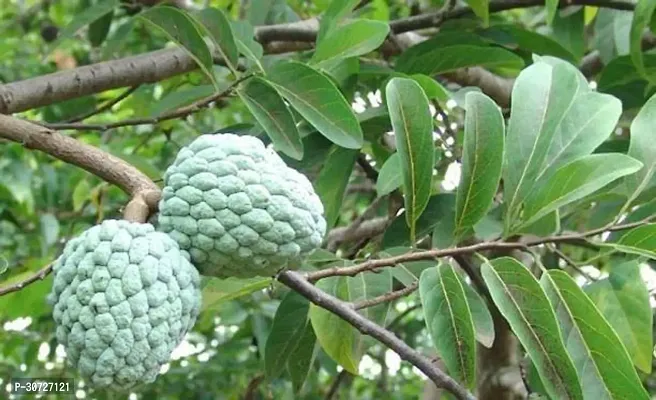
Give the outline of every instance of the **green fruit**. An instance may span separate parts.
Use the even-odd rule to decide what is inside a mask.
[[[200,278],[199,273],[188,260],[188,254],[180,249],[176,242],[150,225],[118,220],[107,220],[95,226],[68,242],[62,254],[53,265],[54,281],[47,301],[54,307],[53,314],[56,325],[56,338],[66,349],[67,359],[92,385],[123,390],[140,384],[154,381],[162,365],[169,361],[171,353],[194,324],[201,306]]]
[[[303,258],[320,245],[326,230],[323,207],[310,182],[304,175],[288,167],[280,157],[255,137],[230,134],[209,134],[201,136],[179,152],[173,164],[167,169],[164,179],[163,197],[159,205],[158,227],[177,241],[182,249],[189,251],[192,260],[202,274],[220,277],[237,277],[272,276],[284,268],[296,269]]]

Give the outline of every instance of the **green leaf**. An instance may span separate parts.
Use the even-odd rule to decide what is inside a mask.
[[[159,116],[168,111],[172,111],[201,99],[209,96],[213,94],[215,90],[214,86],[210,85],[201,85],[185,89],[178,88],[168,93],[158,101],[154,102],[150,110],[149,115],[153,117]]]
[[[218,51],[226,62],[229,69],[235,74],[237,70],[236,67],[238,63],[239,52],[231,27],[230,22],[222,10],[212,7],[208,7],[197,13],[198,19],[208,32]]]
[[[305,333],[310,305],[309,301],[301,295],[291,290],[282,300],[278,308],[274,317],[270,333],[266,342],[264,356],[265,374],[269,380],[275,379],[282,373],[291,353],[299,344]]]
[[[589,155],[576,160],[558,169],[550,178],[543,182],[527,197],[523,217],[524,225],[528,225],[565,205],[582,198],[598,190],[623,176],[636,172],[642,167],[642,163],[628,156],[618,153],[603,153]]]
[[[636,4],[631,25],[630,34],[630,56],[637,70],[643,77],[649,81],[654,81],[647,73],[643,57],[642,42],[642,37],[645,30],[648,26],[656,9],[656,0],[639,0]]]
[[[286,366],[291,378],[295,392],[300,392],[307,378],[316,357],[318,347],[316,344],[316,336],[313,328],[311,324],[307,323],[305,327],[304,332],[299,341],[295,349],[289,355]]]
[[[559,2],[559,0],[546,0],[545,5],[546,10],[547,12],[546,21],[549,25],[553,24],[554,19],[558,10]]]
[[[360,1],[361,0],[335,0],[330,2],[320,21],[320,28],[317,35],[316,44],[320,43],[326,35],[327,36],[337,26],[339,22],[347,16]]]
[[[337,145],[350,149],[358,149],[362,146],[363,138],[362,131],[350,105],[329,78],[301,62],[280,62],[267,71],[267,79],[288,102],[323,135]]]
[[[656,259],[656,224],[646,224],[641,226],[634,228],[622,235],[617,243],[605,243],[605,245],[619,251],[630,254],[634,254],[644,256],[652,259]]]
[[[409,76],[419,84],[424,91],[428,99],[435,99],[441,102],[445,103],[452,98],[449,92],[441,83],[430,77],[426,75],[420,74],[414,74]]]
[[[463,283],[450,265],[442,264],[437,267],[424,270],[421,275],[419,286],[421,301],[427,328],[438,353],[445,364],[450,375],[468,387],[472,387],[475,381],[476,353],[476,347],[474,325],[463,286]]]
[[[403,178],[399,153],[393,153],[385,162],[379,172],[378,178],[376,182],[376,191],[378,196],[383,196],[388,194],[400,187],[403,183]]]
[[[414,80],[403,78],[391,78],[386,87],[386,96],[388,109],[395,134],[396,145],[400,159],[403,172],[405,207],[406,220],[410,230],[411,241],[415,241],[416,223],[424,210],[430,197],[434,157],[433,134],[433,125],[428,100],[420,86]]]
[[[263,48],[261,44],[254,39],[255,32],[253,26],[246,21],[231,21],[233,36],[240,54],[247,58],[252,63],[258,66],[259,70],[265,70],[261,64],[260,61],[263,56]]]
[[[316,181],[314,183],[314,187],[324,206],[327,229],[332,228],[337,221],[339,217],[346,188],[356,160],[359,151],[336,146],[333,146]]]
[[[633,120],[630,129],[631,134],[628,155],[643,163],[644,167],[636,173],[625,178],[626,193],[631,201],[643,191],[656,185],[656,176],[654,173],[656,170],[656,142],[654,139],[654,122],[656,119],[656,95],[653,95],[645,104]]]
[[[195,61],[212,82],[214,86],[218,89],[218,85],[212,71],[213,67],[213,58],[210,51],[207,46],[194,21],[188,14],[176,8],[167,6],[156,6],[138,15],[139,18],[147,22],[157,28],[171,40],[183,47]]]
[[[650,373],[652,369],[652,353],[653,349],[652,338],[652,322],[653,316],[650,304],[649,293],[641,277],[638,261],[628,261],[612,267],[609,277],[590,284],[583,288],[587,294],[617,333],[632,359],[635,366],[645,373]]]
[[[610,400],[619,398],[642,399],[649,398],[643,387],[624,346],[618,336],[589,298],[566,272],[559,270],[551,270],[541,276],[540,283],[556,312],[556,315],[563,337],[567,338],[565,342],[566,348],[572,359],[580,377],[585,397],[592,399],[606,399]]]
[[[360,56],[368,53],[376,49],[382,44],[389,33],[389,25],[385,22],[369,20],[359,19],[347,23],[334,29],[320,41],[317,46],[314,54],[310,61],[311,64],[322,65],[330,61]]]
[[[466,2],[470,7],[476,16],[477,16],[483,20],[483,25],[486,26],[489,24],[489,0],[467,0]]]
[[[482,36],[508,47],[521,49],[537,55],[548,55],[560,58],[575,63],[575,58],[571,52],[565,48],[558,42],[549,37],[530,30],[524,29],[518,25],[506,24],[508,25],[494,25],[487,29],[477,32]]]
[[[72,200],[73,202],[73,208],[75,212],[79,211],[83,206],[89,198],[91,191],[90,183],[86,180],[80,180],[73,190]]]
[[[494,101],[485,95],[477,92],[471,92],[466,95],[466,107],[461,177],[457,192],[455,227],[456,237],[460,235],[473,226],[486,214],[496,194],[501,175],[504,156],[504,121],[500,110]]]
[[[299,160],[303,159],[303,143],[290,110],[276,91],[262,79],[255,77],[242,84],[238,93],[259,124],[263,127],[271,139],[276,149],[281,151],[294,159]]]
[[[97,3],[87,8],[82,12],[75,16],[74,20],[71,23],[61,30],[56,40],[48,47],[47,54],[49,54],[63,42],[68,39],[73,38],[76,33],[86,26],[103,17],[119,5],[119,0],[102,0]]]
[[[416,235],[418,239],[431,233],[437,225],[445,221],[453,222],[455,214],[455,195],[451,193],[441,193],[431,197],[424,211],[417,222]],[[384,233],[382,244],[384,248],[407,245],[411,244],[410,232],[407,224],[405,221],[406,216],[402,214],[396,217]]]
[[[502,257],[483,264],[481,268],[482,276],[488,287],[493,300],[534,363],[550,397],[558,399],[583,399],[582,389],[573,363],[566,351],[554,312],[546,295],[533,275],[518,261],[509,257]]]
[[[100,47],[108,35],[114,15],[114,10],[112,10],[90,24],[88,29],[87,36],[93,48],[94,47]]]
[[[493,319],[485,302],[481,296],[469,285],[463,282],[462,283],[474,325],[476,340],[486,348],[491,348],[494,342],[495,334]]]
[[[552,22],[552,36],[556,41],[564,46],[575,58],[577,62],[583,57],[586,48],[585,37],[584,10],[582,8],[575,12],[567,14],[563,13],[556,13]]]
[[[564,116],[576,101],[580,92],[589,91],[586,80],[574,66],[565,62],[555,62],[553,66],[547,61],[552,60],[545,57],[522,71],[516,80],[513,88],[511,100],[511,115],[507,129],[505,163],[503,175],[504,189],[504,201],[506,205],[505,227],[506,232],[517,217],[522,203],[532,190],[538,177],[545,172],[543,167],[546,161],[557,131]],[[561,137],[569,138],[572,134],[561,134]]]
[[[40,215],[40,229],[46,248],[56,243],[59,236],[60,226],[59,222],[54,214],[47,213]]]
[[[309,315],[317,340],[328,356],[340,364],[344,369],[353,374],[358,374],[359,359],[361,357],[356,353],[355,348],[359,333],[350,324],[331,312],[315,305],[311,303]],[[350,300],[347,281],[345,277],[329,277],[318,282],[316,286],[325,292],[346,301]]]
[[[347,279],[348,283],[349,297],[350,301],[354,303],[374,298],[385,294],[392,291],[392,275],[389,269],[385,269],[377,272],[366,272]],[[369,307],[359,310],[359,313],[368,319],[384,327],[391,303],[387,302],[375,306]]]
[[[114,57],[122,47],[135,25],[133,19],[129,19],[129,20],[120,25],[110,37],[106,39],[104,45],[102,49],[102,59],[109,59]]]
[[[221,279],[210,277],[203,277],[201,286],[203,303],[202,308],[204,310],[215,309],[227,302],[266,288],[272,284],[271,278],[257,278],[241,279],[233,278]]]

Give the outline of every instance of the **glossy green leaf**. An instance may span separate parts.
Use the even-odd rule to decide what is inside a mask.
[[[376,49],[382,44],[389,33],[389,26],[386,22],[358,19],[347,23],[334,29],[320,41],[310,62],[311,64],[324,65],[330,61],[360,56],[368,53]]]
[[[392,78],[386,86],[386,93],[387,105],[395,135],[395,139],[403,175],[406,220],[409,227],[411,240],[414,241],[416,230],[416,223],[424,210],[430,197],[434,157],[433,134],[433,127],[428,100],[420,86],[414,80],[403,78]]]
[[[502,257],[483,264],[481,268],[482,276],[488,287],[493,300],[532,360],[550,397],[557,399],[583,399],[582,391],[575,367],[566,350],[555,314],[546,295],[535,278],[526,267],[513,258]]]
[[[504,121],[500,110],[494,101],[485,95],[477,92],[471,92],[466,95],[466,107],[461,177],[457,191],[455,229],[457,236],[474,226],[487,212],[492,203],[498,187],[502,171],[502,165],[504,157]]]
[[[306,298],[294,291],[290,291],[282,300],[278,308],[274,317],[272,326],[266,342],[264,357],[265,373],[268,379],[273,379],[277,377],[282,373],[291,353],[299,344],[305,333],[305,329],[308,321],[308,316],[310,304]]]
[[[630,35],[630,56],[638,72],[647,80],[652,81],[653,79],[647,73],[643,57],[642,42],[642,37],[645,30],[648,26],[656,9],[656,0],[639,0],[636,4],[631,24]]]
[[[102,0],[97,3],[87,8],[76,16],[73,21],[61,30],[57,38],[48,48],[48,53],[49,53],[60,45],[65,40],[73,38],[78,31],[97,20],[103,17],[120,5],[120,0]]]
[[[320,28],[318,32],[316,43],[320,43],[327,34],[331,33],[341,20],[345,18],[351,12],[355,6],[359,4],[360,0],[335,0],[330,2],[320,21]]]
[[[392,192],[398,188],[403,184],[403,176],[401,166],[401,161],[398,153],[393,153],[385,162],[379,172],[378,178],[376,182],[376,191],[379,196],[383,196]]]
[[[635,172],[642,168],[642,163],[626,155],[618,153],[604,153],[585,156],[561,167],[548,179],[538,187],[527,197],[524,212],[522,216],[525,226],[532,223],[563,206],[586,196],[598,190],[621,177]]]
[[[188,52],[191,57],[195,60],[201,69],[218,89],[218,85],[212,71],[213,67],[213,57],[194,21],[190,16],[181,10],[173,7],[165,6],[156,6],[140,14],[137,16],[158,29],[170,39],[178,44]]]
[[[653,317],[648,290],[640,275],[639,265],[637,261],[629,261],[617,265],[613,265],[609,277],[592,283],[583,288],[586,293],[594,303],[617,333],[627,350],[635,366],[645,373],[650,373],[652,369],[652,353],[653,349],[652,328]]]
[[[203,277],[201,285],[203,302],[202,309],[204,310],[215,309],[227,302],[266,288],[272,284],[271,278],[259,278],[239,279],[233,278],[221,279],[210,277]]]
[[[420,277],[419,288],[426,326],[438,353],[445,364],[450,375],[468,387],[472,387],[475,381],[476,357],[476,345],[474,329],[474,325],[464,289],[463,283],[449,264],[442,264],[437,267],[424,270]]]
[[[221,9],[209,7],[198,12],[197,17],[200,22],[207,30],[217,50],[225,61],[228,67],[235,73],[238,62],[239,52],[231,27],[229,20]]]
[[[282,62],[275,65],[267,71],[267,79],[286,100],[311,124],[323,135],[337,145],[350,149],[358,149],[362,146],[363,136],[361,128],[350,105],[329,78],[301,62]]]
[[[475,66],[520,69],[525,63],[520,57],[509,51],[498,47],[487,47],[464,44],[462,45],[440,46],[426,49],[421,51],[411,51],[412,47],[400,56],[396,64],[396,69],[400,72],[411,74],[417,74],[434,75],[449,72],[457,69]]]
[[[326,222],[329,230],[337,222],[342,206],[343,197],[359,151],[336,146],[333,146],[317,179],[314,183],[314,187],[324,206]]]
[[[93,47],[98,47],[102,45],[106,38],[109,32],[114,15],[114,10],[112,10],[90,24],[88,29],[87,36],[90,42]]]
[[[586,399],[606,399],[610,400],[619,398],[642,399],[649,399],[633,366],[630,358],[621,340],[590,299],[566,272],[559,270],[551,270],[541,276],[540,283],[555,310],[562,335],[565,339],[565,346],[578,372]]]
[[[263,127],[271,139],[276,149],[281,151],[294,159],[301,160],[303,157],[303,144],[294,119],[289,109],[275,89],[266,83],[263,79],[255,77],[250,79],[240,86],[238,93],[259,124]]]
[[[309,311],[310,318],[317,340],[328,356],[337,362],[345,369],[353,374],[357,374],[360,359],[360,355],[354,350],[360,334],[350,324],[331,312],[322,308],[312,304]],[[327,293],[344,300],[349,301],[349,293],[347,279],[344,277],[330,277],[319,281],[316,286]]]
[[[467,301],[474,325],[476,340],[486,348],[491,348],[494,342],[495,336],[495,331],[492,317],[486,304],[482,297],[469,285],[468,285],[461,280],[462,286],[466,295]]]
[[[643,168],[639,171],[625,178],[626,193],[631,201],[642,192],[647,189],[656,185],[656,140],[654,140],[654,122],[656,119],[656,95],[653,95],[645,104],[637,115],[632,121],[630,130],[631,134],[628,155],[636,159],[644,164]]]
[[[290,354],[288,358],[286,367],[291,377],[294,389],[297,393],[301,391],[310,371],[312,370],[312,365],[316,357],[318,347],[316,344],[316,336],[313,328],[311,324],[307,323],[305,327],[304,332],[299,341],[296,347]]]

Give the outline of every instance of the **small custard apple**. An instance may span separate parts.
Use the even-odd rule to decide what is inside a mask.
[[[62,254],[53,264],[54,282],[47,301],[54,306],[53,315],[56,325],[56,339],[65,347],[68,361],[94,386],[126,389],[155,380],[161,366],[169,361],[171,353],[194,324],[201,306],[200,275],[188,259],[189,255],[180,249],[175,241],[151,225],[118,220],[107,220],[95,226],[68,242]]]
[[[178,242],[181,248],[189,251],[192,261],[202,274],[220,277],[237,277],[272,276],[284,268],[296,268],[301,260],[320,245],[326,230],[326,222],[323,215],[324,209],[309,180],[296,170],[289,168],[275,151],[267,147],[256,137],[230,134],[207,134],[199,137],[179,152],[174,162],[165,172],[162,198],[159,205],[158,228],[167,233]]]

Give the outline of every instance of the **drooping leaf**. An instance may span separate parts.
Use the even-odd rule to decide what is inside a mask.
[[[120,5],[120,0],[102,0],[87,8],[76,16],[75,17],[72,22],[61,30],[57,38],[48,48],[48,53],[49,53],[60,45],[63,41],[71,38],[79,31],[86,26],[103,17]]]
[[[460,235],[473,226],[484,216],[492,203],[498,187],[501,175],[504,156],[504,121],[500,110],[496,103],[485,95],[477,92],[471,92],[466,95],[466,111],[461,176],[457,192],[455,226],[456,236]]]
[[[263,55],[263,48],[261,44],[255,40],[254,36],[255,34],[253,26],[246,21],[231,21],[231,25],[233,34],[239,53],[248,59],[252,63],[258,66],[260,70],[264,69],[261,64],[260,61]]]
[[[87,34],[89,41],[93,47],[100,47],[108,35],[114,15],[114,9],[113,9],[90,24]]]
[[[437,267],[424,270],[421,275],[419,286],[422,305],[427,328],[437,351],[447,368],[449,374],[468,387],[472,387],[475,380],[476,352],[474,325],[462,282],[451,266],[447,264],[442,264]]]
[[[598,190],[623,176],[636,172],[642,167],[642,163],[626,155],[617,153],[602,153],[589,155],[578,159],[558,169],[550,178],[543,182],[527,197],[522,218],[525,225],[532,223],[563,206],[586,196]]]
[[[476,340],[486,348],[491,348],[494,342],[495,336],[494,324],[488,308],[482,297],[469,285],[461,281],[464,290],[474,325]]]
[[[181,10],[170,6],[157,6],[139,14],[138,17],[155,27],[163,33],[170,39],[180,45],[194,59],[201,69],[218,89],[218,85],[212,71],[213,65],[213,58],[210,51],[193,19],[187,14]]]
[[[321,66],[331,61],[364,55],[378,48],[383,42],[389,33],[389,26],[386,22],[358,19],[347,23],[334,29],[319,42],[310,63]]]
[[[294,159],[301,160],[303,157],[303,143],[295,123],[293,116],[281,97],[273,88],[260,78],[254,77],[242,84],[238,92],[243,101],[259,123],[265,130],[271,139],[276,149],[281,151]]]
[[[434,156],[433,135],[433,126],[428,101],[421,87],[414,80],[403,78],[392,78],[386,86],[386,96],[388,109],[395,134],[395,139],[403,173],[406,221],[410,229],[410,238],[414,241],[416,230],[416,223],[426,206],[430,197]]]
[[[648,26],[656,9],[656,0],[639,0],[636,4],[631,24],[630,35],[630,52],[631,58],[638,72],[646,79],[650,81],[654,81],[647,73],[643,57],[642,42],[642,37],[645,30]]]
[[[555,310],[566,348],[572,359],[580,377],[585,398],[610,400],[618,398],[645,399],[650,398],[645,391],[628,354],[617,334],[589,298],[566,272],[559,270],[551,270],[541,276],[540,283]]]
[[[265,372],[268,379],[273,379],[277,377],[282,373],[291,353],[299,344],[305,333],[305,329],[308,321],[308,316],[310,304],[306,298],[294,291],[290,291],[282,300],[275,314],[271,330],[266,342],[264,357]]]
[[[546,295],[535,278],[526,267],[513,258],[502,257],[483,264],[481,268],[482,276],[488,287],[493,300],[532,360],[550,397],[560,399],[583,399],[581,386],[573,363],[566,351],[554,312]]]
[[[353,374],[357,374],[360,359],[360,355],[356,351],[356,344],[360,334],[350,324],[331,312],[313,304],[311,304],[309,313],[311,322],[319,344],[330,357],[337,362],[345,369]],[[316,286],[327,293],[344,300],[349,301],[349,294],[347,281],[345,277],[330,277],[319,281]]]
[[[313,327],[310,323],[307,323],[303,334],[298,342],[297,346],[290,354],[287,361],[287,369],[291,377],[295,392],[300,392],[307,378],[315,359],[318,347],[316,344],[316,338]]]
[[[300,62],[284,62],[276,64],[268,70],[266,78],[287,101],[324,136],[338,145],[350,149],[358,149],[362,146],[363,138],[362,130],[355,116],[351,107],[335,85],[323,74]]]
[[[198,12],[197,17],[200,22],[207,30],[214,44],[229,68],[235,73],[239,55],[239,51],[231,27],[229,20],[221,9],[209,7]]]
[[[656,119],[656,94],[648,100],[634,119],[631,124],[631,135],[628,155],[643,163],[643,168],[637,172],[625,178],[626,193],[630,200],[634,200],[637,195],[646,190],[656,185],[656,176],[654,172],[656,171],[656,142],[654,139],[654,122]]]
[[[641,277],[638,261],[629,261],[613,265],[609,277],[592,283],[584,287],[586,293],[617,333],[627,350],[635,366],[645,373],[650,373],[652,369],[652,353],[653,349],[652,328],[653,313],[650,304],[649,293]]]
[[[316,191],[324,205],[326,221],[328,229],[334,226],[339,216],[345,191],[359,151],[332,145],[333,147],[326,159],[325,164],[314,184]]]
[[[217,308],[226,302],[252,293],[267,288],[273,281],[269,278],[259,278],[239,279],[233,278],[221,279],[210,277],[204,277],[201,285],[203,302],[202,309],[207,310]]]
[[[378,178],[376,182],[376,191],[379,196],[383,196],[392,192],[398,188],[403,184],[403,176],[401,166],[401,161],[398,153],[393,153],[385,162],[379,172]]]

